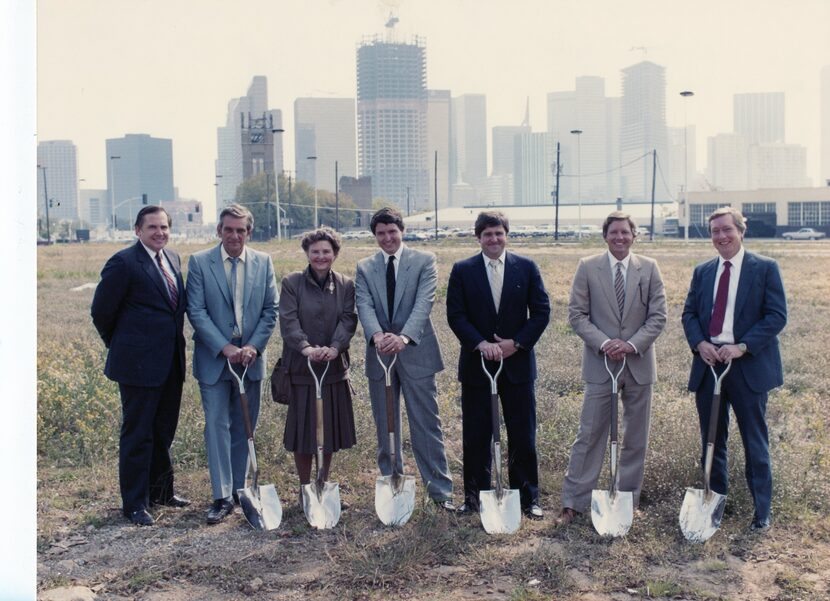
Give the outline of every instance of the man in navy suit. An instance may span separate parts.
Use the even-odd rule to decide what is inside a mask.
[[[756,532],[769,529],[772,485],[767,426],[765,418],[768,391],[783,384],[783,373],[777,336],[785,326],[787,318],[786,298],[778,265],[774,260],[745,251],[742,244],[747,225],[739,210],[723,206],[708,217],[711,239],[720,256],[695,267],[682,318],[685,334],[694,355],[688,389],[695,392],[704,453],[706,446],[714,381],[710,366],[720,370],[730,361],[733,366],[722,382],[721,397],[722,401],[711,476],[711,489],[720,494],[727,494],[728,478],[727,459],[728,409],[731,404],[738,423],[745,452],[745,475],[754,504],[754,515],[750,528]]]
[[[94,324],[109,351],[104,369],[107,377],[119,383],[123,417],[120,435],[119,476],[123,514],[137,525],[152,525],[154,520],[148,512],[151,503],[179,507],[188,505],[189,501],[174,494],[170,449],[177,427],[183,381],[185,376],[185,345],[183,327],[186,304],[185,291],[179,255],[165,248],[169,239],[171,221],[166,211],[159,206],[145,206],[137,215],[134,229],[139,242],[113,255],[105,265],[92,302],[91,313]]]
[[[482,252],[454,264],[447,289],[447,318],[451,328],[461,343],[457,376],[462,386],[463,469],[465,501],[461,512],[478,511],[479,491],[491,489],[491,442],[492,430],[489,381],[482,371],[480,354],[490,361],[505,360],[498,386],[507,431],[509,455],[508,469],[510,489],[519,489],[522,509],[527,516],[536,519],[544,517],[538,498],[538,463],[536,449],[536,414],[534,384],[537,372],[533,348],[548,324],[551,306],[538,267],[531,259],[505,251],[510,222],[500,211],[481,212],[475,223],[475,234]]]

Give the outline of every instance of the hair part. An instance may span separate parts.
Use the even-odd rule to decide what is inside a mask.
[[[384,207],[373,213],[370,223],[370,229],[373,235],[378,224],[393,224],[397,226],[402,233],[405,228],[402,215],[400,211],[391,207]]]
[[[614,211],[608,215],[602,225],[602,234],[604,239],[607,235],[607,233],[610,226],[614,221],[621,221],[626,220],[628,223],[634,238],[636,238],[638,234],[636,224],[630,214],[622,211]]]
[[[744,235],[747,229],[746,221],[741,211],[730,206],[725,206],[717,209],[710,214],[708,218],[708,228],[711,235],[711,222],[716,219],[725,215],[730,215],[733,217],[734,225]]]
[[[224,208],[220,213],[217,228],[220,233],[223,223],[223,219],[227,216],[239,219],[247,219],[246,227],[249,233],[253,230],[254,222],[254,218],[249,209],[242,205],[237,203],[234,203]]]
[[[308,252],[309,248],[314,244],[321,241],[325,241],[329,242],[336,257],[338,255],[341,247],[341,237],[335,230],[327,226],[324,226],[317,229],[305,232],[302,236],[301,241],[301,246],[304,252]]]
[[[164,213],[167,217],[168,227],[172,227],[172,219],[168,212],[163,207],[156,205],[149,205],[141,208],[136,217],[134,225],[135,228],[141,228],[143,225],[144,217],[151,214]]]
[[[479,238],[484,229],[491,227],[504,227],[505,233],[509,233],[509,221],[507,217],[503,212],[497,210],[481,211],[475,220],[474,231],[476,237]]]

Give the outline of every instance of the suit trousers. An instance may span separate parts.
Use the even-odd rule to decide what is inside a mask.
[[[536,447],[536,414],[534,382],[514,384],[502,378],[497,384],[507,435],[508,457],[507,467],[510,489],[520,490],[521,507],[526,508],[538,501],[538,461]],[[479,491],[492,490],[491,481],[492,458],[491,453],[492,424],[491,407],[491,391],[489,386],[462,384],[463,471],[465,503],[474,508],[479,508]]]
[[[178,361],[172,361],[169,375],[162,385],[153,387],[136,386],[119,384],[122,409],[119,452],[119,479],[122,501],[122,510],[126,516],[140,508],[149,508],[150,502],[167,502],[174,494],[174,482],[172,460],[170,450],[178,424],[183,380],[183,375]]]
[[[396,463],[398,471],[403,474],[400,408],[401,391],[405,400],[414,457],[429,496],[436,501],[451,500],[453,488],[444,447],[443,436],[437,402],[437,395],[434,375],[416,379],[399,377],[397,369],[393,366],[392,383],[396,430]],[[391,475],[393,470],[387,429],[385,379],[375,380],[369,378],[369,389],[378,442],[377,462],[382,475]]]
[[[205,418],[205,428],[204,433],[211,481],[212,495],[214,499],[228,499],[239,489],[244,488],[248,464],[248,440],[241,406],[238,386],[236,380],[224,379],[233,377],[225,370],[217,383],[212,385],[199,382]],[[262,381],[246,381],[245,384],[252,427],[255,430],[259,413]]]
[[[571,449],[570,459],[563,483],[562,505],[580,512],[586,512],[591,506],[591,492],[596,488],[609,442],[611,415],[611,382],[603,384],[586,383],[578,433]],[[619,378],[618,387],[622,405],[619,436],[621,440],[617,476],[617,490],[632,492],[634,508],[638,506],[644,475],[644,466],[650,426],[650,410],[652,394],[652,384],[637,385],[627,366]]]
[[[723,379],[721,390],[721,401],[710,481],[711,489],[726,496],[728,489],[727,445],[729,425],[729,406],[733,409],[742,439],[745,457],[745,478],[754,503],[755,518],[768,519],[770,515],[772,488],[772,477],[767,426],[765,416],[768,393],[754,392],[747,387],[742,374],[734,369]],[[696,393],[696,402],[700,423],[702,446],[701,465],[705,458],[709,422],[714,389],[714,379],[709,369]]]

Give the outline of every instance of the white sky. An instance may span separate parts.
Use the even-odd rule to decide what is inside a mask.
[[[819,144],[819,76],[822,65],[830,64],[830,3],[826,0],[702,0],[683,3],[663,0],[413,0],[391,1],[347,0],[252,0],[237,3],[226,0],[44,0],[38,1],[38,139],[72,139],[78,147],[81,188],[105,188],[105,138],[140,132],[173,139],[174,179],[181,196],[201,200],[212,215],[216,127],[224,124],[228,99],[243,95],[253,75],[268,76],[270,107],[283,110],[286,168],[293,169],[293,100],[301,96],[355,96],[355,50],[363,35],[382,33],[390,9],[396,8],[399,35],[426,37],[428,87],[462,93],[487,94],[488,127],[520,123],[528,95],[534,131],[546,129],[546,93],[572,89],[576,75],[605,76],[607,95],[620,95],[620,69],[646,58],[667,68],[667,124],[683,126],[683,105],[678,93],[686,88],[696,92],[688,105],[688,124],[697,126],[698,169],[705,166],[706,137],[732,130],[732,94],[743,92],[785,91],[787,142],[807,146],[808,175],[818,184]]]

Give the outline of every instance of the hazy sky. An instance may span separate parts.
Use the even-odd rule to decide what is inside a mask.
[[[830,60],[830,2],[826,0],[703,0],[688,2],[640,0],[403,0],[399,2],[359,0],[251,0],[240,3],[220,0],[38,0],[38,139],[72,139],[77,146],[83,188],[106,187],[105,139],[135,132],[173,139],[174,179],[181,196],[205,202],[207,215],[213,215],[216,126],[224,125],[228,99],[244,94],[253,75],[268,76],[270,106],[283,110],[286,168],[293,169],[293,100],[301,96],[355,96],[355,48],[364,35],[379,34],[391,9],[399,15],[398,35],[405,39],[415,34],[426,38],[428,87],[462,93],[486,93],[488,126],[519,124],[529,95],[533,130],[546,130],[546,93],[573,89],[575,76],[604,76],[607,96],[621,94],[620,69],[646,58],[667,68],[667,124],[683,126],[683,106],[678,93],[687,88],[696,93],[688,103],[688,122],[697,126],[698,169],[705,166],[706,137],[732,130],[732,94],[743,92],[786,92],[786,141],[807,146],[808,175],[818,184],[819,71]]]

